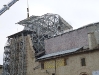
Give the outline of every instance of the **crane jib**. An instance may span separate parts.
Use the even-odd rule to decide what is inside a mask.
[[[4,5],[4,6],[0,11],[0,15],[1,15],[7,10],[14,4],[18,1],[20,0],[13,0],[6,5]]]

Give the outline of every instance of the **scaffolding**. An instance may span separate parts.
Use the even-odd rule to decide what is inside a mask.
[[[24,30],[15,34],[14,34],[10,36],[8,36],[8,39],[10,39],[6,42],[9,44],[5,46],[4,50],[3,71],[3,75],[26,75],[27,69],[27,53],[26,44],[27,46],[26,38],[25,36],[29,35],[31,36],[31,40],[33,44],[33,48],[35,51],[35,57],[37,58],[45,54],[46,54],[45,49],[45,47],[44,40],[47,39],[54,37],[55,37],[64,33],[70,30],[72,30],[72,26],[71,26],[64,20],[59,15],[55,14],[48,14],[50,13],[40,16],[32,16],[27,19],[23,20],[17,23],[22,25],[24,26]]]
[[[9,72],[10,74],[9,68],[10,70],[10,65],[9,67],[10,63],[10,51],[11,53],[10,48],[10,40],[8,39],[4,48],[3,63],[3,73],[1,74],[6,75],[10,75]]]
[[[13,35],[7,37],[10,39],[7,41],[7,44],[4,48],[4,53],[3,68],[3,75],[26,75],[27,64],[26,60],[27,62],[27,54],[25,53],[27,53],[25,42],[26,44],[26,37],[24,36],[28,36],[27,35],[32,33],[29,31],[24,31],[26,30],[22,31]]]

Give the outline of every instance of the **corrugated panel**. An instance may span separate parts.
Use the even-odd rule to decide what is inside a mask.
[[[58,52],[45,55],[37,59],[43,59],[55,56],[66,54],[74,52],[82,48],[76,48],[74,49],[66,50]]]
[[[53,60],[48,61],[44,62],[44,69],[56,68],[55,67],[55,61]]]
[[[64,58],[58,58],[60,59],[56,59],[56,63],[55,64],[55,60],[51,60],[47,61],[44,62],[44,69],[50,69],[55,68],[56,65],[56,68],[63,66],[64,66]]]
[[[57,59],[56,62],[56,67],[59,67],[64,66],[64,59],[63,58],[61,59]]]

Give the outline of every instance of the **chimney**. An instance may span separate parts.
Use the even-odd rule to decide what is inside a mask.
[[[89,33],[88,34],[88,39],[89,45],[89,49],[92,49],[90,50],[97,48],[98,46],[94,33],[95,32],[91,32]]]

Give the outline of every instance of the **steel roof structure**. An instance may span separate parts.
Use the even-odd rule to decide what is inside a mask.
[[[44,45],[45,47],[44,42],[44,40],[50,38],[51,38],[64,33],[68,30],[71,30],[72,28],[72,26],[67,23],[63,18],[56,14],[54,14],[48,13],[41,16],[34,16],[34,15],[17,23],[18,24],[25,26],[24,29],[25,30],[29,30],[33,31],[33,34],[31,35],[33,43],[33,47],[34,47],[36,53],[38,53],[45,50]]]

